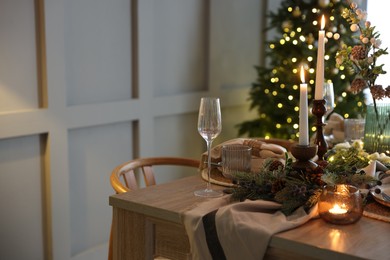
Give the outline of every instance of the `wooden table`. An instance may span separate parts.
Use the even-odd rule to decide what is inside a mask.
[[[167,257],[171,259],[191,259],[190,246],[182,220],[182,213],[207,200],[206,198],[195,197],[192,192],[205,187],[205,183],[199,176],[192,176],[165,184],[150,187],[122,194],[114,195],[109,198],[109,202],[113,209],[113,253],[114,259],[152,259],[157,255]],[[271,239],[266,257],[268,259],[320,259],[390,259],[390,223],[363,217],[357,223],[345,226],[328,224],[321,219],[315,219],[295,229],[276,234]],[[218,190],[224,187],[212,186]]]

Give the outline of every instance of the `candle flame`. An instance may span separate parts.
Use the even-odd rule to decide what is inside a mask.
[[[325,19],[324,15],[322,15],[321,22],[321,30],[323,30],[325,26]]]
[[[334,207],[330,209],[329,212],[336,215],[343,214],[347,213],[347,210],[345,208],[346,206],[344,204],[340,207],[337,203],[333,206]]]
[[[302,67],[301,65],[300,76],[302,83],[305,83],[305,77],[303,65]]]

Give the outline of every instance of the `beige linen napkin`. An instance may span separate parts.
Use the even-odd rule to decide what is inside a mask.
[[[262,259],[267,249],[271,236],[276,233],[297,227],[318,216],[317,206],[313,207],[308,215],[302,208],[297,209],[293,214],[287,217],[279,211],[280,205],[274,202],[259,200],[254,201],[248,200],[227,205],[227,196],[222,198],[211,200],[196,208],[184,213],[183,220],[189,237],[193,259],[213,259],[206,241],[206,233],[204,229],[203,218],[208,212],[218,209],[215,215],[215,225],[219,241],[226,259],[244,259],[248,260],[255,259]]]

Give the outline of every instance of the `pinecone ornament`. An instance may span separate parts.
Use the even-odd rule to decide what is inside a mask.
[[[360,78],[357,78],[353,80],[351,84],[351,89],[352,93],[356,94],[360,92],[367,87],[367,85],[366,81]]]
[[[366,58],[366,52],[364,47],[360,45],[357,45],[353,47],[351,51],[351,55],[352,59],[357,60],[361,60]]]
[[[383,86],[379,85],[375,85],[370,87],[370,91],[371,93],[373,98],[378,100],[382,100],[386,95],[386,90],[381,87]]]
[[[307,169],[307,177],[306,177],[309,182],[315,184],[319,186],[323,186],[325,184],[322,180],[321,178],[323,174],[323,170],[322,167],[317,167],[314,169]]]
[[[270,164],[268,168],[270,171],[274,171],[279,169],[280,166],[282,170],[284,167],[283,163],[277,160],[273,160],[271,164]]]
[[[277,179],[279,180],[275,180],[272,184],[271,191],[272,194],[275,194],[281,190],[285,187],[285,180],[281,179]]]

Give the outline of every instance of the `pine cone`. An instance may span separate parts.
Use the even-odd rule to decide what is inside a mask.
[[[382,100],[386,95],[386,90],[383,89],[381,85],[374,85],[376,86],[371,86],[370,89],[371,93],[373,98],[377,100]]]
[[[277,160],[273,160],[271,164],[270,164],[268,168],[270,171],[274,171],[279,169],[280,166],[283,169],[284,166],[283,163]]]
[[[278,192],[284,188],[285,186],[285,181],[283,179],[279,179],[277,180],[272,183],[271,192],[272,193],[274,194]]]
[[[313,169],[307,169],[306,173],[307,179],[309,182],[315,184],[319,186],[323,186],[325,184],[322,180],[321,178],[323,174],[323,168],[320,166]]]
[[[389,98],[390,98],[390,86],[389,86],[385,89],[386,97]]]
[[[352,48],[351,53],[352,59],[357,60],[361,60],[366,58],[366,54],[365,49],[364,47],[360,45],[357,45]]]
[[[365,88],[366,88],[367,84],[366,81],[360,78],[357,78],[353,80],[351,84],[351,91],[355,94],[359,93],[360,92]]]

